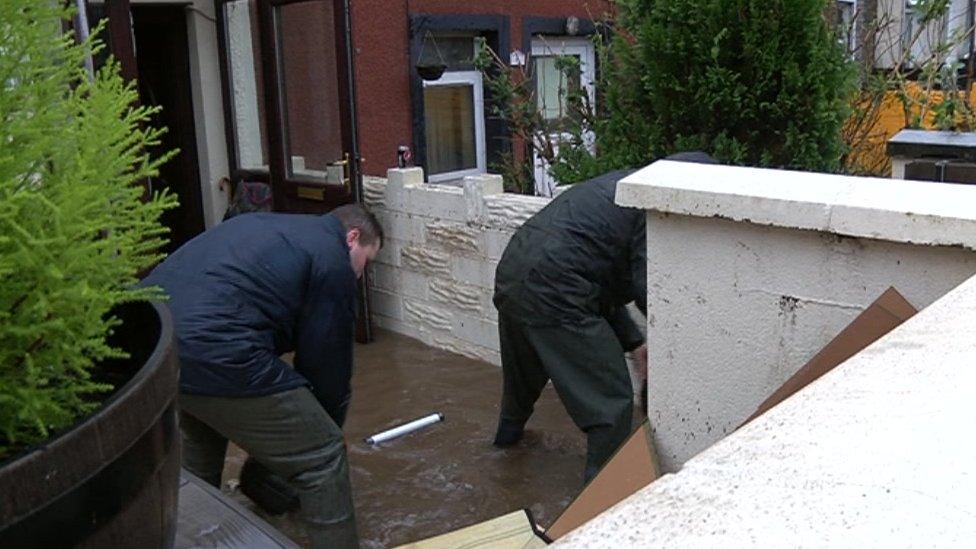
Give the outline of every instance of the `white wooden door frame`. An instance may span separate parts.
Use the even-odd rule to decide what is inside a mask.
[[[580,82],[589,97],[590,105],[596,107],[596,93],[595,86],[596,78],[595,47],[589,38],[549,36],[532,38],[531,57],[574,56],[580,58]],[[533,157],[535,180],[535,191],[538,196],[552,196],[557,183],[548,173],[548,163],[534,152]],[[583,138],[588,140],[588,147],[592,148],[594,136],[588,134]],[[554,142],[563,138],[563,134],[554,134],[550,137]],[[554,143],[557,150],[559,145]]]

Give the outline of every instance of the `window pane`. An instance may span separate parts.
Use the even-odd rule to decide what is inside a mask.
[[[855,5],[853,1],[845,0],[839,0],[837,3],[837,14],[838,38],[841,44],[846,48],[848,52],[852,52],[856,46],[854,42],[854,25]]]
[[[427,146],[427,161],[429,173],[436,174],[477,168],[476,136],[475,132],[474,91],[470,84],[431,86],[424,89],[426,138]]]
[[[536,94],[538,107],[544,118],[549,121],[563,119],[568,113],[566,102],[566,96],[569,89],[578,89],[581,84],[579,73],[571,75],[572,81],[567,81],[566,75],[557,68],[557,56],[535,56],[534,61],[534,66],[536,81]]]
[[[276,8],[276,18],[281,70],[280,76],[284,95],[284,116],[286,124],[286,163],[289,175],[336,184],[342,183],[342,176],[329,169],[329,165],[343,159],[339,86],[332,2],[317,1],[289,4]]]
[[[474,48],[474,38],[471,36],[443,36],[436,38],[437,48],[444,57],[446,64],[450,67],[454,67],[464,65],[469,65],[473,62]]]
[[[950,11],[946,10],[941,17],[933,18],[926,24],[924,20],[928,15],[929,4],[923,6],[921,0],[906,0],[903,23],[903,49],[911,48],[909,61],[913,64],[928,57],[945,48],[948,37],[948,23]]]
[[[261,84],[263,78],[260,51],[256,0],[235,0],[224,4],[223,13],[226,23],[226,44],[233,116],[233,131],[238,159],[239,168],[249,170],[268,171],[268,150],[264,95]]]
[[[446,65],[448,70],[465,70],[473,67],[476,50],[476,42],[477,38],[473,35],[432,33],[425,36],[422,46],[422,50],[419,64],[426,65],[434,65],[442,63]]]

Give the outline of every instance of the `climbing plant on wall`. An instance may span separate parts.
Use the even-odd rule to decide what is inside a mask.
[[[974,27],[965,13],[953,14],[948,0],[920,0],[912,3],[912,24],[907,24],[903,13],[891,14],[890,10],[864,14],[859,19],[859,36],[852,52],[860,73],[858,90],[852,103],[853,111],[844,129],[844,136],[849,150],[844,159],[844,172],[887,177],[890,173],[890,160],[885,149],[888,139],[902,128],[972,131],[976,128],[976,112],[972,91],[974,72],[973,60],[964,58],[968,45],[973,39]]]

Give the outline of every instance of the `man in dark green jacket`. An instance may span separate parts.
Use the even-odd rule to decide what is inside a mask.
[[[633,392],[624,354],[631,351],[641,377],[646,376],[646,343],[625,307],[633,301],[646,316],[646,234],[645,211],[617,206],[614,202],[617,182],[631,172],[621,170],[572,186],[519,228],[506,248],[496,271],[494,302],[499,312],[499,329],[504,380],[500,419],[494,445],[504,447],[518,443],[540,393],[550,379],[576,425],[587,434],[588,449],[584,478],[588,482],[630,433],[633,408]],[[703,153],[681,153],[668,159],[707,163],[715,162]]]

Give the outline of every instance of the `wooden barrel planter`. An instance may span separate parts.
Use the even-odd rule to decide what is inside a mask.
[[[0,547],[172,547],[176,528],[180,465],[180,443],[177,420],[178,364],[169,310],[159,304],[135,303],[118,307],[114,312],[124,321],[112,338],[113,343],[129,352],[131,359],[104,363],[92,374],[95,379],[112,383],[116,388],[99,410],[39,447],[32,448],[0,464]]]

